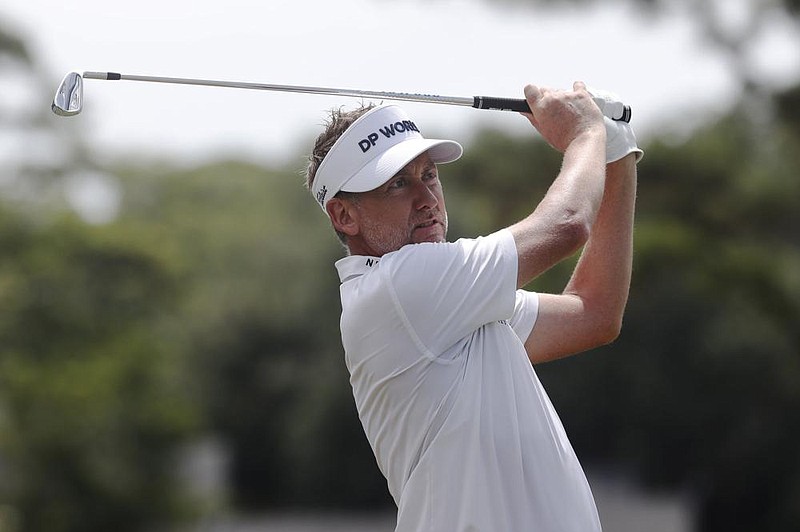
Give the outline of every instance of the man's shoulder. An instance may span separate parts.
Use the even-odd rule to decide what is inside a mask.
[[[474,238],[460,238],[452,242],[432,243],[424,243],[408,245],[395,252],[385,255],[383,259],[389,259],[383,264],[397,266],[411,263],[416,267],[432,266],[437,268],[439,264],[448,264],[452,262],[457,268],[465,265],[467,261],[474,259],[478,260],[498,250],[510,249],[509,244],[513,247],[513,237],[509,231],[502,230],[486,236],[481,236]]]
[[[445,255],[449,253],[462,253],[467,252],[479,246],[496,246],[503,237],[503,231],[499,231],[486,236],[480,236],[473,238],[460,238],[454,241],[434,243],[429,242],[414,244],[409,244],[394,252],[387,254],[382,258],[391,258],[394,260],[401,260],[407,257]]]
[[[510,232],[502,230],[492,234],[475,238],[461,238],[451,242],[410,244],[380,257],[352,255],[335,262],[342,283],[365,275],[389,278],[395,281],[405,278],[409,281],[423,281],[428,276],[436,277],[437,272],[453,275],[462,272],[468,276],[470,269],[468,265],[472,262],[494,261],[491,257],[515,249]]]

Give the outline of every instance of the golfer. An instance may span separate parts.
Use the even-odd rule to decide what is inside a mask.
[[[544,198],[530,198],[531,213],[518,223],[479,238],[446,242],[448,219],[439,165],[459,159],[463,148],[455,141],[424,138],[418,125],[396,104],[333,113],[325,131],[318,137],[309,164],[306,183],[349,253],[335,264],[341,280],[341,334],[355,402],[365,432],[398,510],[396,531],[584,532],[601,530],[591,490],[555,411],[532,366],[609,343],[618,336],[629,289],[637,158],[642,156],[630,125],[606,120],[583,84],[577,81],[569,92],[528,85],[523,91],[533,113],[525,115],[548,143],[564,154],[562,167]],[[534,278],[582,248],[581,256],[562,295],[540,294],[521,290]]]

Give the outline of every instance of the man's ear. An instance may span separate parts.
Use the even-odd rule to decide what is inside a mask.
[[[326,210],[329,217],[335,230],[350,236],[354,236],[358,234],[360,229],[358,222],[358,217],[353,203],[344,199],[334,197],[329,200],[326,206]]]

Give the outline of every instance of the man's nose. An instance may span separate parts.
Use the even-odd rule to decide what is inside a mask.
[[[421,181],[415,182],[415,208],[419,210],[432,209],[438,205],[438,199],[435,193],[428,185]]]

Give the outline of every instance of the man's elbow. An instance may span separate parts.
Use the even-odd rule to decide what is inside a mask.
[[[598,347],[610,344],[618,339],[622,330],[622,316],[615,316],[611,317],[608,317],[599,324],[596,331],[596,346]]]
[[[563,220],[557,229],[561,241],[567,250],[568,255],[573,253],[585,245],[590,237],[592,226],[591,221],[587,218],[571,211]]]

